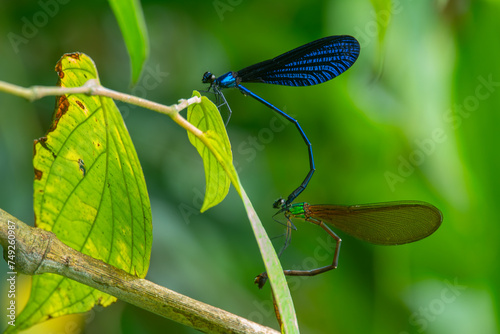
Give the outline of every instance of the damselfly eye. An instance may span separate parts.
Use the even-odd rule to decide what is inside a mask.
[[[216,77],[212,73],[207,71],[208,72],[205,72],[202,79],[202,83],[209,83],[212,84]]]

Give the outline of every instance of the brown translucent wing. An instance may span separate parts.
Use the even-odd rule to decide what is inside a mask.
[[[306,215],[312,218],[323,221],[333,226],[338,229],[366,242],[382,245],[395,245],[408,243],[420,240],[428,236],[438,229],[442,221],[442,213],[434,206],[425,202],[415,201],[399,201],[393,202],[347,206],[333,205],[305,205]]]

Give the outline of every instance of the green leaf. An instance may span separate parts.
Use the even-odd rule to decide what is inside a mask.
[[[118,110],[112,99],[103,97],[82,95],[66,95],[58,97],[53,123],[46,136],[35,141],[33,162],[35,171],[34,196],[35,223],[37,227],[54,232],[59,239],[72,248],[124,270],[141,278],[145,277],[148,270],[152,240],[151,210],[144,177],[134,147]],[[97,304],[106,306],[115,301],[115,298],[92,288],[55,274],[34,275],[30,298],[27,305],[17,319],[16,331],[29,327],[48,318],[87,311]],[[98,79],[97,71],[92,60],[83,53],[64,54],[56,66],[59,77],[59,85],[63,87],[82,86],[88,79]]]
[[[187,117],[189,122],[205,133],[205,137],[208,142],[206,145],[192,133],[188,132],[188,137],[191,143],[197,150],[203,160],[206,180],[206,190],[204,202],[200,211],[203,212],[220,203],[226,196],[229,190],[230,182],[230,178],[236,181],[236,173],[232,164],[232,154],[230,144],[225,129],[224,124],[216,107],[203,95],[202,103],[189,105]],[[200,96],[199,92],[194,92],[192,96]],[[219,161],[223,161],[222,165]]]
[[[393,8],[391,0],[371,0],[371,3],[374,9],[375,13],[375,17],[377,21],[378,33],[379,44],[383,44],[388,26],[391,20]]]
[[[287,333],[299,333],[298,325],[292,299],[279,261],[274,248],[258,216],[240,183],[239,178],[232,163],[232,156],[230,144],[225,127],[217,107],[207,98],[203,96],[200,104],[193,105],[188,108],[188,121],[204,132],[200,137],[188,131],[190,142],[195,146],[203,160],[205,168],[207,187],[204,203],[202,207],[203,211],[221,202],[227,194],[229,185],[227,180],[231,181],[242,199],[266,268],[274,294],[276,303],[281,316],[283,329]],[[194,91],[193,96],[201,96],[198,92]]]
[[[378,46],[376,55],[377,59],[375,63],[379,65],[379,71],[382,71],[383,56],[384,42],[387,30],[388,27],[392,18],[393,6],[391,0],[371,0],[371,3],[374,9],[375,15],[375,23],[377,27],[378,35]]]
[[[149,54],[149,42],[147,30],[141,5],[139,0],[108,0],[120,27],[129,54],[131,59],[132,79],[132,83],[136,83],[139,79],[144,64]]]
[[[283,271],[275,250],[265,230],[252,205],[242,187],[240,195],[242,199],[256,239],[258,244],[271,285],[275,302],[278,308],[281,319],[282,332],[287,333],[299,333],[298,324],[293,303]]]

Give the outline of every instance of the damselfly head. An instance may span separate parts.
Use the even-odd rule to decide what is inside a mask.
[[[206,71],[208,72],[205,72],[202,79],[202,83],[207,83],[212,84],[215,80],[216,79],[215,75],[210,72]]]
[[[276,200],[273,204],[273,208],[278,209],[282,209],[285,203],[285,201],[281,196],[280,198]]]

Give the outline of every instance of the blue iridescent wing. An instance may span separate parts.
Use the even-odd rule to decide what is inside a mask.
[[[332,79],[344,72],[352,66],[358,57],[360,50],[360,46],[358,42],[354,37],[348,36],[330,36],[309,43],[292,50],[272,59],[264,61],[248,67],[236,72],[236,83],[251,82],[257,82],[290,86],[307,86],[319,84]]]

